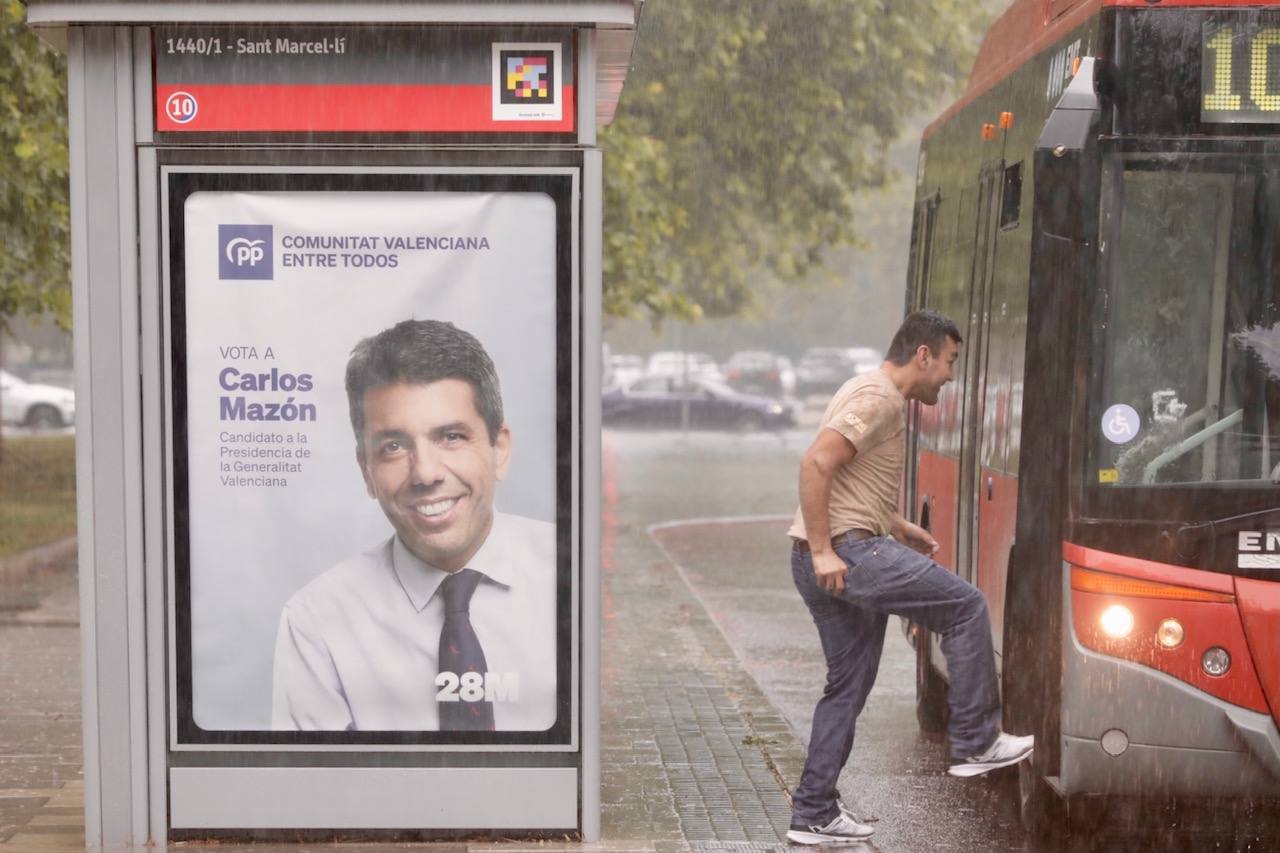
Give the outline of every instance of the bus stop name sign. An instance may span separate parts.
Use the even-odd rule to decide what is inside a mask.
[[[163,133],[209,132],[568,134],[575,132],[573,36],[570,28],[351,27],[242,25],[238,26],[161,27],[154,30],[156,130]]]

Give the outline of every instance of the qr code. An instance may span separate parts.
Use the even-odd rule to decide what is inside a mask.
[[[502,71],[501,104],[551,104],[555,102],[555,74],[554,55],[552,51],[502,51],[500,60]]]

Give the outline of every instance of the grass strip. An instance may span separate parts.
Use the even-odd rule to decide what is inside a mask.
[[[76,529],[75,476],[75,437],[67,435],[4,438],[0,447],[0,559],[73,535]]]

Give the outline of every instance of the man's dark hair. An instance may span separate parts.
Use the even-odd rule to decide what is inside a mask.
[[[447,379],[465,380],[471,387],[476,408],[486,425],[490,441],[494,443],[503,423],[503,410],[499,384],[493,362],[475,337],[447,322],[431,320],[406,320],[356,344],[347,365],[345,383],[351,420],[357,443],[361,443],[365,417],[363,406],[365,394],[372,389],[398,383],[423,385]]]
[[[953,339],[959,346],[963,341],[956,323],[949,318],[934,310],[923,310],[909,313],[893,338],[885,359],[899,367],[908,364],[921,344],[927,346],[931,354],[936,357],[940,354],[946,338]]]

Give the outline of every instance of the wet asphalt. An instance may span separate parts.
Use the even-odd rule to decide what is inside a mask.
[[[812,426],[779,433],[728,433],[608,431],[605,443],[616,467],[619,487],[627,492],[628,526],[644,526],[702,602],[742,665],[786,721],[801,744],[807,742],[814,704],[821,694],[825,668],[815,628],[791,583],[787,528],[796,504],[797,462],[814,434]],[[1110,853],[1149,851],[1280,851],[1280,839],[1271,828],[1245,832],[1227,820],[1195,832],[1130,830],[1120,821],[1096,815],[1069,835],[1046,839],[1029,839],[1018,821],[1016,771],[1006,770],[973,780],[948,777],[945,739],[920,733],[915,721],[913,653],[896,618],[890,619],[877,683],[859,720],[853,753],[841,777],[840,791],[859,817],[877,826],[873,843],[861,847],[882,851],[1104,851]]]

